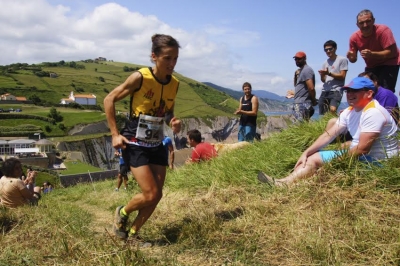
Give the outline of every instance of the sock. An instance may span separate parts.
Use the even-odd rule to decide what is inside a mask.
[[[125,217],[129,215],[126,213],[124,206],[122,209],[121,207],[120,214],[121,216],[125,216]]]
[[[128,236],[131,236],[136,234],[136,230],[132,228],[131,228],[128,234]]]

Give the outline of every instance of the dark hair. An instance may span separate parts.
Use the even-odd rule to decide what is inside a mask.
[[[357,76],[359,77],[363,77],[367,76],[371,81],[376,82],[377,82],[378,86],[379,86],[378,78],[374,73],[367,71],[361,73]],[[377,87],[374,91],[373,96],[374,98],[375,96],[377,91]]]
[[[337,44],[336,42],[332,40],[329,40],[325,42],[323,47],[325,48],[327,46],[331,46],[335,49],[337,49]]]
[[[14,174],[16,165],[21,165],[21,162],[16,158],[9,158],[3,162],[2,169],[3,175],[8,177],[12,177],[19,178],[19,176],[17,177],[13,176]]]
[[[245,82],[242,86],[242,91],[244,88],[245,87],[250,87],[248,88],[252,89],[252,87],[250,83],[249,82]]]
[[[151,38],[152,42],[152,46],[151,51],[153,53],[157,56],[161,53],[162,48],[169,47],[175,47],[180,48],[178,41],[171,36],[170,35],[158,34],[154,34]]]
[[[379,85],[379,81],[377,75],[376,75],[372,72],[366,71],[361,73],[357,76],[359,77],[363,77],[368,76],[368,78],[374,82],[377,82]]]
[[[371,11],[367,9],[363,9],[365,10],[360,11],[357,16],[356,18],[357,24],[358,22],[358,17],[362,16],[363,15],[369,15],[369,14],[371,15],[371,19],[375,19],[373,15],[372,11]]]
[[[198,143],[201,143],[202,137],[201,138],[201,133],[196,129],[192,130],[189,130],[187,133],[189,139],[193,140]]]

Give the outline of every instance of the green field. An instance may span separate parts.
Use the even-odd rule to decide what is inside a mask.
[[[0,109],[22,109],[21,114],[28,114],[47,117],[51,106],[59,104],[62,98],[68,98],[72,90],[76,94],[95,94],[98,105],[103,109],[103,101],[107,94],[126,79],[133,71],[125,72],[124,67],[135,69],[142,66],[119,62],[108,62],[94,63],[76,62],[82,69],[71,68],[67,64],[50,67],[45,63],[33,66],[21,65],[0,66],[0,94],[9,93],[18,97],[37,97],[41,100],[37,105],[29,104],[8,104],[4,101],[0,101]],[[182,75],[175,73],[174,75],[180,80],[180,84],[175,107],[175,116],[182,118],[207,118],[219,116],[233,117],[239,102],[228,95]],[[57,111],[63,116],[63,121],[53,124],[38,120],[28,120],[12,118],[19,121],[1,121],[0,126],[1,133],[1,127],[30,124],[40,127],[47,137],[56,137],[63,136],[76,124],[88,124],[105,120],[105,115],[102,111],[82,110],[56,106]],[[126,98],[116,104],[116,110],[124,113],[128,111],[130,99]],[[36,76],[33,70],[39,68],[43,71],[57,74],[57,78],[43,77]],[[263,113],[259,111],[259,117],[265,117]]]

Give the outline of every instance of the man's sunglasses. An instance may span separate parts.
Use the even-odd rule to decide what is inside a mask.
[[[325,48],[324,50],[325,52],[329,52],[333,50],[333,48]]]
[[[304,58],[295,57],[294,60],[297,61],[302,60]]]

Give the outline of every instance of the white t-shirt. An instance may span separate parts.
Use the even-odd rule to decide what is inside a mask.
[[[394,120],[387,110],[379,104],[376,100],[372,100],[363,110],[357,112],[351,107],[349,107],[342,112],[336,123],[342,129],[347,128],[353,139],[350,146],[350,149],[357,146],[359,142],[360,133],[364,132],[375,133],[380,133],[378,139],[375,140],[368,155],[378,160],[392,157],[398,153],[397,126]]]

